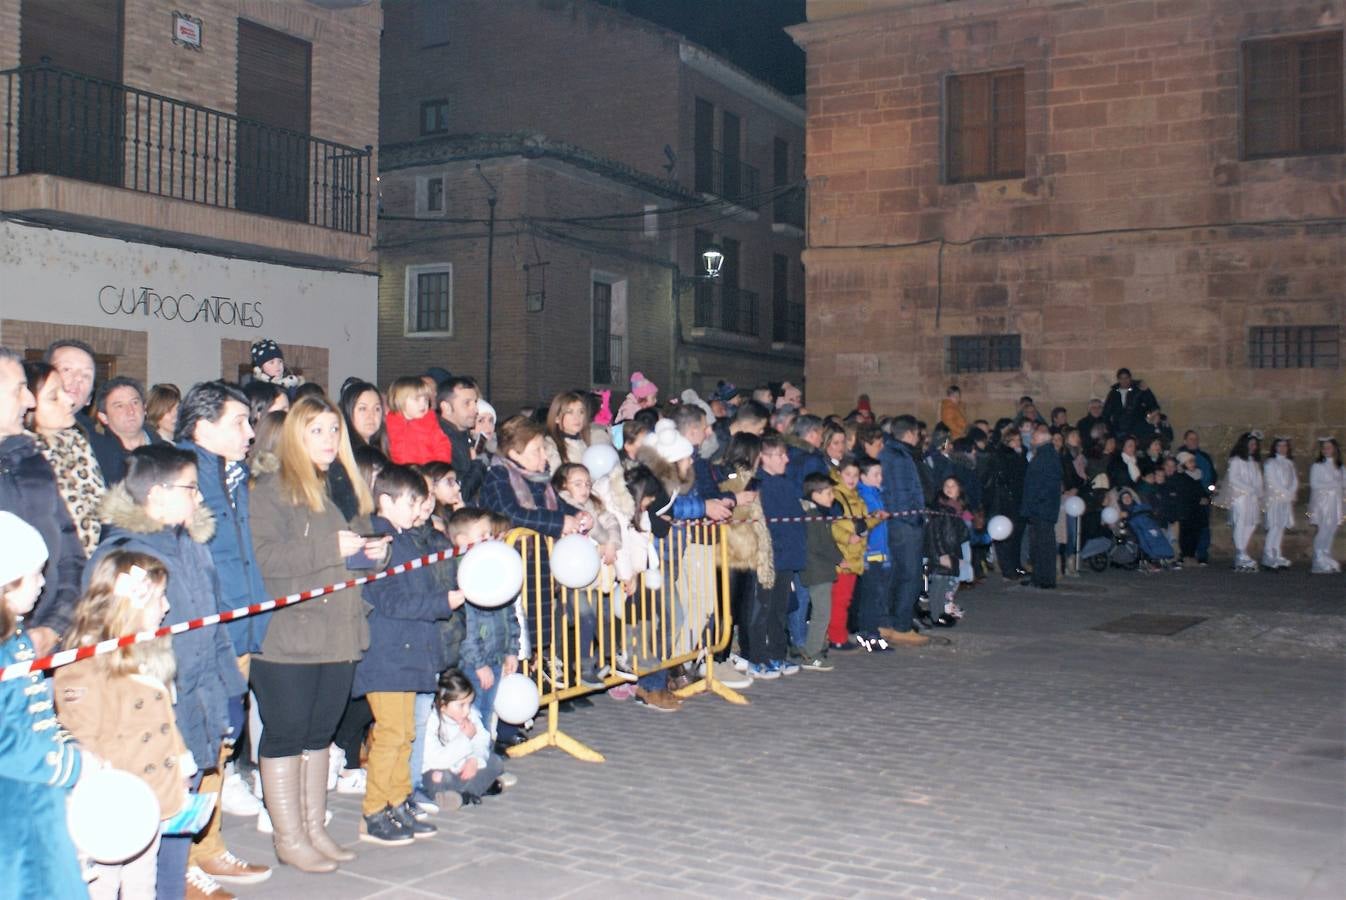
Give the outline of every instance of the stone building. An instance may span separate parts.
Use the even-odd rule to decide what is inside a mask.
[[[199,0],[186,6],[164,0],[0,0],[0,119],[0,343],[36,355],[54,338],[83,338],[99,352],[99,376],[124,375],[187,386],[201,379],[238,376],[250,368],[248,346],[263,336],[281,341],[291,366],[333,389],[349,374],[373,376],[375,357],[375,195],[380,6],[357,0]]]
[[[1082,415],[1087,398],[1106,392],[1118,367],[1126,366],[1153,388],[1176,427],[1199,427],[1221,459],[1233,432],[1250,427],[1294,435],[1303,461],[1316,434],[1346,430],[1346,385],[1342,365],[1342,331],[1346,316],[1346,157],[1343,136],[1342,0],[1095,0],[1089,3],[1009,0],[809,0],[807,22],[790,30],[807,54],[808,118],[807,376],[811,404],[845,410],[865,391],[886,411],[910,409],[930,418],[948,383],[959,382],[973,414],[993,419],[1010,411],[1022,393]]]
[[[591,0],[464,0],[450,4],[417,0],[385,7],[381,116],[381,184],[379,377],[382,381],[435,364],[485,379],[488,258],[491,320],[491,399],[505,412],[572,387],[612,387],[618,401],[638,369],[668,391],[712,388],[720,377],[744,384],[799,377],[803,367],[803,109],[797,103],[677,34]],[[718,280],[701,279],[700,251],[714,243],[726,257]],[[493,240],[490,197],[495,196]]]

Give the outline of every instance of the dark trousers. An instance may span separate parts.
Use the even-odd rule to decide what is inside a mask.
[[[729,579],[731,626],[737,631],[739,655],[746,659],[750,659],[751,636],[748,627],[749,610],[755,602],[755,596],[759,588],[755,572],[743,570],[732,570]]]
[[[1180,520],[1179,533],[1180,559],[1194,557],[1203,562],[1207,560],[1210,538],[1209,525],[1210,515],[1210,506],[1199,506],[1196,512]]]
[[[1055,587],[1057,578],[1056,554],[1055,521],[1033,520],[1028,524],[1030,545],[1029,550],[1033,568],[1032,580],[1034,584],[1040,587]]]
[[[1026,521],[1012,518],[1014,528],[1010,536],[1004,540],[995,542],[995,553],[1001,573],[1005,578],[1016,578],[1021,570],[1023,533],[1026,526]]]
[[[923,529],[918,526],[912,526],[895,519],[888,523],[889,556],[892,567],[893,627],[900,632],[909,631],[912,627],[915,607],[923,586]]]
[[[871,634],[877,632],[878,627],[892,627],[894,623],[891,602],[892,568],[888,562],[870,561],[858,581],[857,588],[859,601],[856,605],[855,632],[862,634]]]
[[[360,768],[360,753],[367,731],[373,720],[373,715],[366,697],[349,698],[334,735],[333,743],[345,754],[346,760],[345,768],[350,769]]]
[[[748,651],[745,655],[750,662],[760,664],[775,660],[785,660],[788,651],[786,629],[786,623],[791,592],[791,572],[777,569],[774,587],[764,588],[759,584],[750,603],[748,626]]]
[[[324,750],[330,745],[350,697],[356,663],[352,662],[301,664],[272,663],[254,658],[250,668],[251,684],[258,701],[263,728],[259,751],[261,757],[278,758],[297,756],[307,750]]]

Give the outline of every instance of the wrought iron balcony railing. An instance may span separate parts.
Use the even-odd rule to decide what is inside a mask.
[[[759,310],[757,293],[730,285],[711,282],[703,282],[696,285],[694,320],[694,327],[718,329],[730,333],[752,336],[759,335]]]
[[[737,156],[728,156],[718,151],[705,149],[696,151],[694,179],[696,192],[713,194],[734,203],[743,203],[759,193],[759,173],[756,168],[743,162]]]

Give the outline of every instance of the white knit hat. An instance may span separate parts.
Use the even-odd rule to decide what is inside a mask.
[[[498,422],[498,417],[495,409],[486,399],[478,399],[478,416],[485,415]]]
[[[48,550],[39,532],[26,522],[10,512],[0,511],[0,585],[6,585],[43,568],[48,558]]]
[[[654,449],[665,462],[676,463],[693,455],[695,450],[690,441],[679,433],[674,422],[668,419],[660,419],[652,433],[646,436],[644,443]]]

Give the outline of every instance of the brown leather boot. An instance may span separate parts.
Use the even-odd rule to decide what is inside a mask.
[[[307,873],[330,873],[337,869],[336,863],[313,846],[306,835],[302,818],[300,793],[301,757],[295,756],[280,758],[263,757],[259,760],[263,784],[264,802],[272,823],[274,848],[279,861]]]
[[[330,749],[306,751],[301,758],[301,789],[303,826],[308,842],[322,854],[338,862],[348,862],[356,859],[356,854],[343,848],[332,839],[325,829],[327,784]]]

